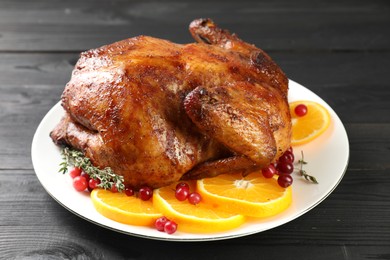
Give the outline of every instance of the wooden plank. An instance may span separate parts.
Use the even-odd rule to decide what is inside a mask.
[[[289,242],[278,241],[278,237],[266,237],[272,232],[267,232],[261,235],[253,235],[249,238],[241,238],[228,241],[197,243],[172,243],[157,241],[150,241],[138,238],[129,237],[119,234],[112,235],[109,231],[95,232],[97,228],[83,229],[71,233],[76,237],[72,237],[59,228],[53,228],[49,231],[41,232],[37,235],[35,230],[15,228],[5,235],[10,236],[1,241],[6,241],[2,255],[5,259],[51,259],[55,257],[59,259],[156,259],[157,251],[160,259],[181,259],[184,255],[186,259],[240,259],[244,257],[248,259],[257,259],[260,251],[263,256],[271,257],[268,259],[280,259],[289,254],[288,259],[306,259],[305,256],[316,256],[315,259],[388,259],[389,248],[382,245],[367,245],[363,244],[353,245],[343,244],[344,240],[339,242],[342,245],[332,245],[316,243],[310,240],[309,236]],[[269,241],[275,241],[269,246]],[[93,235],[89,233],[93,229]],[[86,234],[81,232],[86,230]],[[23,243],[23,247],[18,246]],[[283,250],[276,249],[283,248]]]
[[[149,241],[137,238],[129,238],[122,235],[110,236],[103,232],[95,232],[99,237],[94,237],[77,232],[73,234],[81,237],[76,238],[64,235],[61,231],[55,230],[50,233],[41,233],[38,237],[29,230],[14,229],[11,237],[18,242],[4,244],[5,248],[2,255],[6,259],[119,259],[180,259],[184,256],[188,260],[207,259],[258,259],[260,254],[268,259],[281,259],[288,255],[288,259],[294,260],[311,259],[305,256],[314,256],[318,260],[339,259],[388,259],[389,251],[388,247],[375,245],[330,245],[312,244],[309,238],[302,239],[298,242],[286,244],[279,243],[271,245],[261,244],[254,239],[259,237],[254,235],[252,239],[235,239],[231,241],[195,243],[173,243],[157,241]],[[21,232],[31,236],[26,238],[18,236]],[[258,239],[266,243],[267,239]],[[18,246],[20,242],[24,247]],[[108,237],[113,238],[109,241]]]
[[[3,88],[9,88],[4,85],[14,85],[18,86],[27,85],[36,85],[43,84],[60,85],[64,86],[70,79],[71,72],[79,56],[79,53],[67,53],[63,54],[59,53],[51,54],[44,53],[14,54],[0,54],[0,81]]]
[[[63,86],[43,85],[34,85],[8,86],[0,85],[0,142],[2,147],[0,150],[0,169],[12,168],[21,169],[31,169],[32,165],[31,160],[31,145],[34,133],[40,122],[44,116],[55,103],[59,101]]]
[[[347,124],[346,126],[347,134],[349,135],[350,147],[351,152],[350,156],[349,169],[390,169],[390,163],[388,158],[390,158],[390,124]]]
[[[222,27],[236,33],[246,40],[266,50],[380,50],[389,50],[390,38],[388,31],[390,24],[389,6],[380,1],[352,1],[347,0],[322,3],[309,1],[304,5],[285,0],[277,3],[244,0],[234,3],[215,1],[185,3],[177,0],[168,2],[160,1],[114,1],[97,3],[93,1],[17,1],[1,1],[0,6],[0,51],[79,51],[96,47],[122,39],[142,34],[168,39],[176,42],[183,43],[192,41],[187,29],[190,22],[201,14],[204,17],[211,17]]]
[[[296,81],[314,92],[325,100],[338,114],[344,123],[386,123],[390,122],[390,104],[388,101],[390,98],[390,89],[388,86],[388,69],[390,66],[390,53],[366,53],[272,53],[270,54],[283,69],[289,78]]]

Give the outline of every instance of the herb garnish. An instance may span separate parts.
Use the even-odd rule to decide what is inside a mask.
[[[72,166],[80,168],[93,179],[99,179],[100,183],[98,187],[106,189],[111,189],[112,186],[115,185],[118,191],[122,191],[125,189],[125,185],[123,184],[124,180],[123,176],[115,174],[111,168],[107,167],[103,169],[98,168],[93,165],[89,158],[85,157],[85,155],[80,151],[71,149],[67,147],[64,147],[61,152],[62,157],[63,161],[60,165],[60,172],[64,174],[68,171],[68,167]]]
[[[303,165],[307,164],[307,163],[304,159],[304,154],[302,150],[301,153],[301,158],[298,162],[300,166],[298,173],[302,176],[307,180],[312,182],[316,184],[318,184],[318,182],[316,178],[315,177],[308,174],[307,174],[305,170],[303,170]]]

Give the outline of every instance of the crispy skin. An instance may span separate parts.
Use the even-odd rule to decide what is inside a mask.
[[[124,176],[126,184],[138,187],[145,185],[155,188],[167,185],[182,178],[196,178],[215,175],[237,169],[249,169],[260,168],[275,160],[290,145],[291,125],[287,99],[287,79],[278,66],[261,50],[218,28],[209,19],[199,19],[190,24],[190,31],[200,43],[182,45],[146,36],[131,38],[82,53],[62,96],[62,103],[67,115],[52,132],[51,136],[54,142],[71,146],[83,151],[98,167],[111,167],[116,173]]]

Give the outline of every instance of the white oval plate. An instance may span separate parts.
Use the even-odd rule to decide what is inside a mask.
[[[317,178],[320,184],[311,184],[294,172],[293,195],[293,201],[291,206],[285,211],[271,218],[250,221],[239,227],[230,231],[208,234],[196,234],[177,232],[171,235],[158,231],[153,228],[127,225],[113,221],[99,214],[94,208],[88,193],[77,192],[72,186],[71,179],[68,174],[62,174],[58,172],[61,161],[60,149],[53,143],[49,136],[50,131],[57,125],[64,112],[59,102],[44,117],[37,129],[32,142],[32,161],[38,179],[49,194],[60,204],[73,213],[93,223],[115,231],[135,236],[152,239],[178,241],[196,241],[219,240],[244,236],[264,231],[281,225],[293,220],[312,209],[321,202],[334,190],[341,180],[347,168],[349,157],[349,143],[345,129],[340,119],[329,105],[318,96],[306,88],[295,82],[290,80],[289,85],[289,101],[304,100],[310,100],[315,101],[325,106],[331,114],[332,122],[328,130],[322,135],[313,141],[305,145],[294,147],[296,161],[301,157],[301,150],[304,151],[305,160],[309,163],[303,167],[307,172]]]

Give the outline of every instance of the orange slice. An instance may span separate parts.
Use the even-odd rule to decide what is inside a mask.
[[[311,101],[297,101],[290,103],[290,111],[292,119],[292,136],[291,145],[299,145],[307,143],[311,141],[322,134],[329,127],[331,120],[330,115],[326,108],[318,103]],[[297,116],[294,111],[296,106],[300,104],[304,104],[307,108],[307,114],[301,117]]]
[[[108,218],[121,223],[134,225],[141,226],[153,226],[156,219],[162,216],[159,212],[155,209],[151,200],[147,201],[143,201],[135,196],[128,196],[124,193],[114,193],[110,191],[102,189],[94,189],[91,193],[91,198],[94,206],[99,213]]]
[[[227,213],[207,204],[202,201],[198,205],[193,205],[188,202],[188,200],[180,201],[175,198],[175,190],[176,182],[175,184],[154,190],[153,199],[154,206],[164,215],[169,219],[174,220],[178,225],[178,230],[186,232],[199,233],[208,233],[229,230],[239,226],[245,222],[245,218],[243,215],[235,213]],[[192,192],[195,188],[195,181],[189,183]]]
[[[283,188],[278,185],[276,178],[265,179],[260,170],[243,177],[241,173],[231,174],[225,174],[212,178],[208,178],[197,181],[197,190],[201,195],[204,202],[213,205],[215,209],[219,209],[225,211],[239,213],[247,216],[256,217],[267,217],[278,214],[286,209],[291,204],[292,196],[291,186],[287,188]]]

